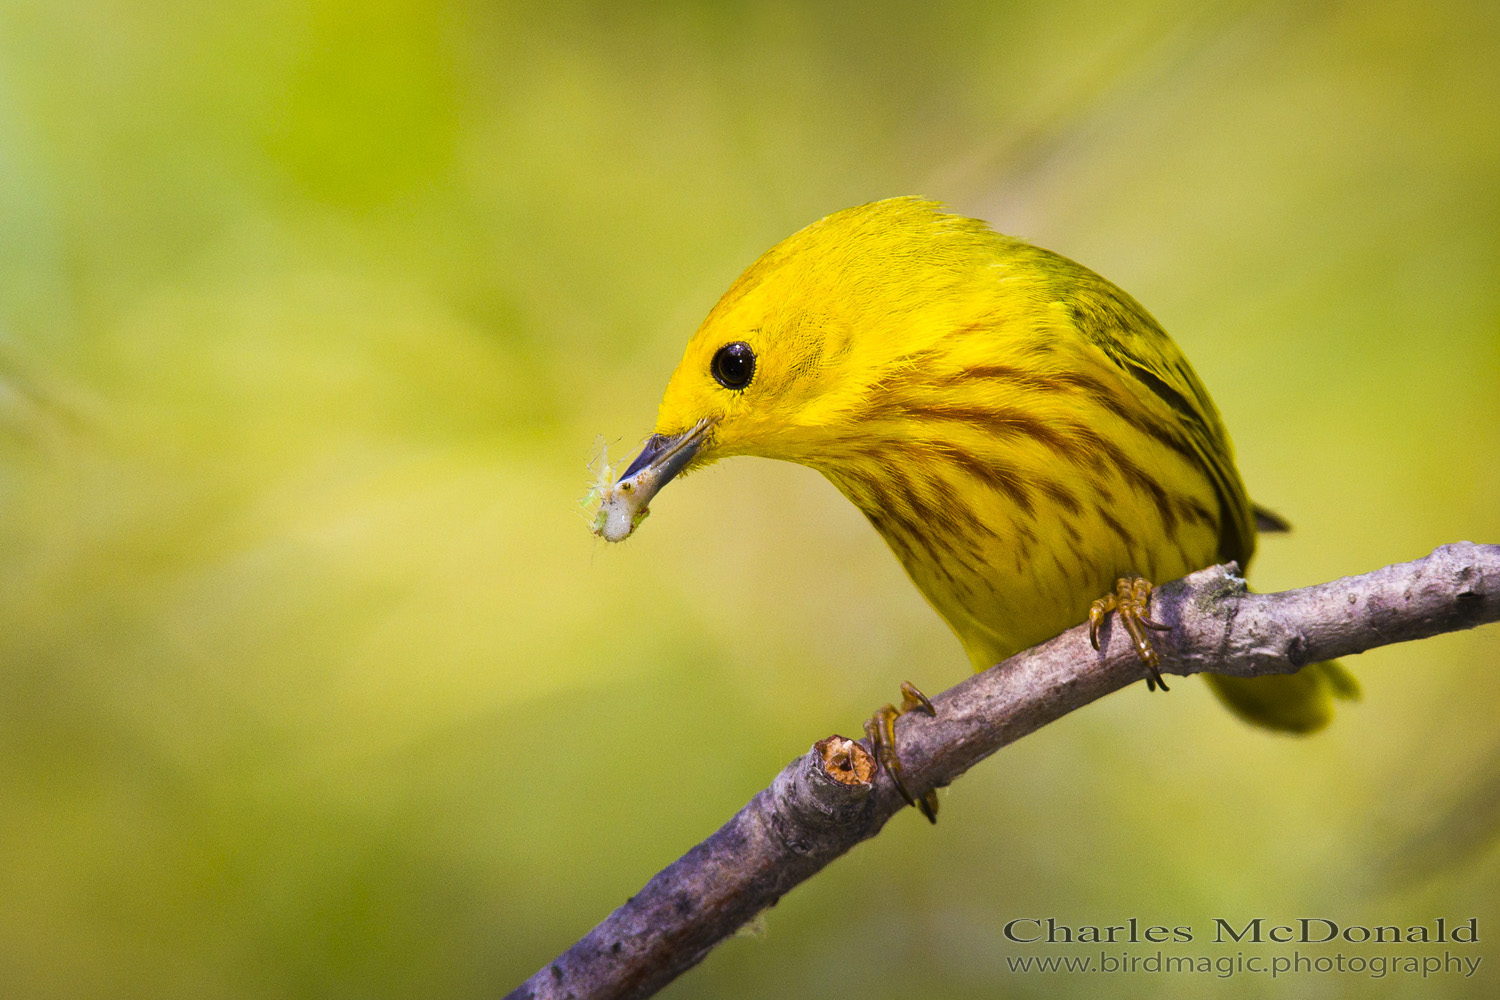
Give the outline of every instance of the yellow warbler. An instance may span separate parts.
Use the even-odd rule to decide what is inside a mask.
[[[666,388],[653,436],[620,481],[605,491],[594,530],[613,542],[631,534],[659,488],[674,475],[743,453],[798,462],[821,472],[868,517],[928,600],[956,632],[978,670],[1086,620],[1116,609],[1154,673],[1154,657],[1144,636],[1151,580],[1166,581],[1226,559],[1248,564],[1259,530],[1285,530],[1275,516],[1252,506],[1234,464],[1231,445],[1215,407],[1181,352],[1144,308],[1106,279],[1067,259],[915,198],[897,198],[848,209],[810,225],[767,252],[736,281],[700,326]],[[1208,676],[1220,698],[1250,722],[1285,731],[1311,732],[1329,721],[1332,696],[1353,696],[1354,682],[1334,663],[1311,665],[1295,675],[1250,679]],[[903,710],[924,704],[908,685]],[[876,742],[898,711],[888,706]],[[899,783],[894,754],[882,754]]]

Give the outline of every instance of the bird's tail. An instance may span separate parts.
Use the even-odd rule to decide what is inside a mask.
[[[1323,661],[1306,666],[1294,674],[1250,677],[1204,674],[1209,686],[1228,708],[1245,721],[1271,730],[1308,735],[1321,729],[1332,719],[1335,700],[1357,700],[1361,694],[1357,681],[1338,661]]]

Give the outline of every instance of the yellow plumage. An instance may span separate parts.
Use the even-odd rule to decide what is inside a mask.
[[[902,197],[850,209],[816,222],[766,253],[730,288],[693,337],[664,394],[654,439],[632,469],[647,477],[660,449],[675,446],[671,467],[631,498],[631,530],[653,494],[670,475],[735,454],[751,454],[797,462],[820,471],[871,520],[926,597],[955,630],[978,670],[1084,621],[1093,601],[1112,590],[1117,577],[1136,575],[1162,582],[1225,559],[1247,564],[1255,549],[1256,517],[1234,464],[1229,440],[1212,401],[1174,343],[1135,300],[1085,267],[920,200]],[[1331,694],[1352,692],[1352,681],[1334,664],[1319,664],[1291,677],[1250,680],[1211,678],[1227,704],[1252,721],[1288,731],[1311,731],[1328,721]]]

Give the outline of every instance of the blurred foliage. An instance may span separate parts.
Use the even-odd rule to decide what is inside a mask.
[[[1264,546],[1255,578],[1265,589],[1303,584],[1410,558],[1457,538],[1500,541],[1500,17],[1494,2],[1035,2],[990,4],[585,4],[108,0],[84,4],[2,0],[0,21],[0,994],[23,997],[494,996],[532,972],[743,803],[793,754],[833,730],[849,732],[906,677],[935,690],[962,677],[965,657],[858,515],[812,472],[746,458],[673,486],[637,539],[606,551],[576,515],[596,434],[621,454],[649,430],[657,396],[690,331],[742,267],[783,235],[834,209],[892,194],[925,193],[1096,267],[1145,302],[1181,342],[1226,414],[1251,491],[1298,527]],[[1360,656],[1366,699],[1315,740],[1282,740],[1240,727],[1189,683],[1166,698],[1131,689],[1021,742],[953,787],[935,830],[911,815],[779,904],[762,939],[730,941],[668,996],[993,995],[1494,995],[1497,952],[1474,979],[1012,975],[1000,929],[1012,917],[1181,923],[1316,916],[1366,923],[1477,917],[1486,943],[1500,924],[1497,629]]]

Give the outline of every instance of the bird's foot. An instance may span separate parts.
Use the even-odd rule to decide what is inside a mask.
[[[1153,584],[1142,577],[1124,577],[1117,580],[1115,592],[1093,602],[1089,615],[1090,640],[1095,649],[1099,649],[1098,628],[1111,611],[1115,612],[1133,641],[1138,655],[1148,670],[1147,682],[1149,690],[1169,690],[1160,673],[1158,656],[1151,644],[1145,630],[1150,629],[1162,631],[1170,630],[1170,626],[1153,621],[1149,616],[1149,605]]]
[[[934,718],[936,713],[931,701],[910,682],[902,682],[901,689],[903,697],[899,708],[892,704],[887,704],[877,711],[865,724],[865,730],[877,759],[884,768],[907,803],[918,808],[931,823],[935,823],[938,806],[936,789],[930,789],[919,798],[914,798],[903,782],[894,729],[896,719],[909,712],[919,710]]]

